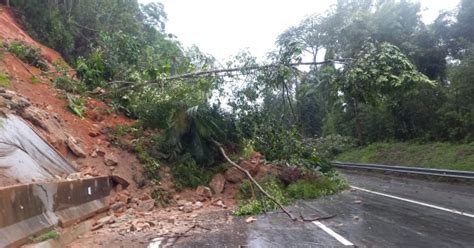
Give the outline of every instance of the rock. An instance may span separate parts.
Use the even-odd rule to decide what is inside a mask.
[[[183,206],[188,202],[185,200],[178,200],[177,203],[178,206]]]
[[[254,217],[249,217],[244,221],[248,224],[249,223],[255,222],[257,219]]]
[[[227,181],[233,183],[238,183],[242,182],[245,177],[245,174],[236,168],[234,167],[230,167],[224,174],[224,176]]]
[[[104,152],[106,151],[104,151],[99,148],[98,148],[95,150],[98,155],[102,157],[104,157],[106,153]]]
[[[220,174],[216,174],[212,179],[209,185],[211,189],[212,189],[214,193],[218,194],[222,193],[222,192],[224,188],[226,179],[225,178],[222,174],[218,173]]]
[[[240,166],[247,170],[253,176],[254,176],[258,173],[260,164],[247,161],[244,161],[240,163]]]
[[[210,188],[208,187],[202,186],[198,186],[196,190],[196,194],[205,198],[210,199],[212,198],[212,193]]]
[[[140,202],[136,208],[138,211],[145,212],[149,212],[153,210],[154,206],[155,203],[153,199],[148,199],[150,200],[147,200]]]
[[[89,134],[89,136],[95,138],[93,137],[97,137],[101,134],[98,132],[89,132],[88,136]]]
[[[222,200],[218,200],[214,202],[213,201],[212,205],[220,207],[226,209],[227,207]]]
[[[78,180],[81,178],[81,173],[79,172],[75,172],[77,173],[73,173],[67,176],[66,179],[67,180],[69,181]]]
[[[130,200],[130,198],[131,198],[129,194],[128,195],[126,190],[122,190],[124,191],[118,193],[115,197],[115,201],[118,202],[122,202],[126,204],[128,204]]]
[[[193,208],[196,210],[202,208],[204,205],[202,202],[198,201],[194,203]]]
[[[26,108],[32,104],[26,99],[22,97],[14,96],[11,100],[11,107],[12,109],[21,110],[25,108]]]
[[[144,201],[152,199],[150,195],[146,193],[144,193],[138,198],[143,201]]]
[[[91,152],[90,156],[93,158],[99,157],[98,156],[98,155],[96,151],[95,150]]]
[[[57,131],[62,129],[61,125],[57,119],[55,118],[50,118],[50,116],[47,112],[43,110],[33,106],[29,106],[21,111],[20,114],[23,118],[29,121],[34,125],[39,127],[49,133],[55,132],[55,135]]]
[[[111,210],[115,212],[124,212],[126,208],[126,204],[122,202],[117,202],[113,204],[110,207]]]
[[[191,202],[187,202],[183,207],[183,212],[187,213],[191,213],[193,210],[193,204]]]
[[[110,224],[115,222],[115,221],[113,216],[107,216],[105,217],[104,217],[98,220],[97,221],[95,224],[95,225],[102,224],[102,225],[106,224]]]
[[[101,95],[106,93],[106,92],[103,88],[99,87],[96,87],[92,92],[92,94],[99,94]]]
[[[73,137],[69,136],[65,141],[67,146],[71,151],[72,153],[78,157],[84,158],[87,157],[87,153],[85,153],[83,149],[80,147],[78,143]]]
[[[110,166],[114,166],[118,165],[118,159],[112,154],[105,154],[104,159],[104,161],[105,165]]]

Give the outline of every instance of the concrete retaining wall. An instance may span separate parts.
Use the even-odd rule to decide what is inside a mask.
[[[109,208],[105,199],[111,192],[117,180],[110,177],[97,177],[95,178],[49,183],[37,183],[4,188],[0,188],[0,247],[16,247],[26,242],[28,237],[57,226],[66,227],[92,216],[99,212],[105,211]]]

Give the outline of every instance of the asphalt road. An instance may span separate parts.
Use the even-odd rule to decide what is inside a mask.
[[[424,179],[406,178],[397,176],[368,173],[349,172],[345,171],[343,175],[349,180],[353,188],[337,195],[312,201],[301,201],[291,208],[294,213],[301,213],[306,216],[312,215],[325,216],[336,214],[334,218],[317,222],[292,222],[283,213],[273,213],[257,217],[257,221],[247,225],[243,219],[239,219],[232,225],[219,227],[220,230],[182,239],[175,245],[181,247],[368,247],[474,247],[474,186],[465,184],[429,181]]]

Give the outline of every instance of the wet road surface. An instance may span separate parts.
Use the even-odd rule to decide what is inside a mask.
[[[334,196],[311,201],[300,201],[291,208],[293,213],[301,213],[306,216],[312,215],[325,216],[336,214],[334,218],[317,222],[293,222],[281,213],[272,213],[257,217],[257,222],[246,224],[244,219],[239,219],[232,225],[219,227],[219,231],[206,233],[181,239],[175,246],[180,247],[352,247],[474,247],[474,186],[467,184],[436,182],[423,179],[403,178],[395,176],[344,171],[343,174],[354,188]]]

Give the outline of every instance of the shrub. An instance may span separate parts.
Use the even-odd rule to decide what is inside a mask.
[[[195,188],[201,185],[205,185],[207,182],[204,170],[198,166],[189,154],[185,154],[179,162],[172,167],[173,176],[176,190],[180,191],[187,187]]]
[[[68,94],[67,95],[67,106],[69,110],[78,116],[82,118],[84,118],[84,116],[83,116],[86,110],[85,101],[86,100],[79,96],[75,96]]]
[[[36,67],[42,70],[43,71],[48,71],[48,66],[46,62],[42,57],[41,55],[41,51],[39,48],[33,47],[23,42],[12,42],[8,44],[6,44],[6,46],[7,50],[21,60],[26,63]]]
[[[168,206],[171,202],[172,201],[172,197],[170,193],[164,189],[162,188],[156,188],[158,189],[154,189],[151,193],[151,196],[154,200],[156,205],[160,207],[164,207]]]
[[[160,166],[159,162],[153,157],[152,157],[144,147],[143,144],[143,140],[140,139],[135,145],[134,150],[137,155],[138,159],[143,163],[145,171],[145,175],[149,178],[158,182],[160,178],[158,174],[158,170]]]
[[[71,79],[67,76],[61,76],[54,79],[54,85],[56,88],[64,90],[69,93],[75,93],[79,94],[80,93],[84,93],[86,90],[85,85],[80,82]]]
[[[235,215],[240,216],[246,215],[259,214],[271,210],[275,210],[279,208],[274,202],[264,195],[259,191],[255,191],[251,182],[246,180],[242,183],[240,191],[240,197],[243,199],[247,198],[248,199],[243,201],[239,207],[234,213]],[[282,204],[287,204],[291,203],[294,199],[289,198],[286,193],[283,186],[279,180],[273,177],[267,177],[259,182],[260,184],[265,190],[269,194]]]

